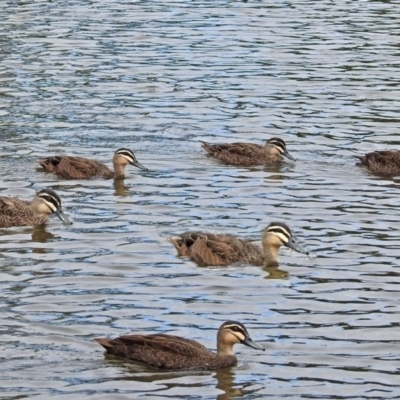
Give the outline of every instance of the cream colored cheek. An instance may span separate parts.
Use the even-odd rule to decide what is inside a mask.
[[[117,158],[117,163],[121,165],[126,165],[130,164],[131,160],[129,160],[126,158],[121,156]]]
[[[282,242],[279,238],[274,235],[272,235],[269,237],[264,239],[264,243],[265,243],[269,246],[274,247],[278,247],[282,246]]]
[[[51,214],[55,212],[55,208],[54,210],[51,206],[49,206],[43,203],[40,203],[36,208],[37,212],[41,214]]]
[[[277,236],[275,240],[278,242],[285,243],[289,242],[288,241],[287,237],[285,235],[278,233],[275,235]]]
[[[243,335],[239,335],[237,336],[235,335],[230,333],[228,337],[228,343],[232,344],[241,343],[239,342],[245,338],[241,338],[242,336]]]

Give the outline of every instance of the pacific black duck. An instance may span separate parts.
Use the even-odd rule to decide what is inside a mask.
[[[136,157],[132,151],[124,148],[120,148],[114,153],[113,160],[114,172],[104,164],[96,160],[93,160],[81,157],[76,157],[64,155],[58,155],[49,157],[45,159],[39,159],[38,162],[47,172],[54,173],[64,178],[75,179],[84,179],[97,177],[107,179],[111,179],[125,176],[125,167],[129,164],[144,170],[148,169],[137,161]]]
[[[218,234],[203,232],[186,232],[179,236],[169,238],[169,240],[176,248],[178,252],[178,256],[186,256],[196,263],[200,266],[226,266],[235,263],[241,262],[253,265],[270,267],[279,265],[279,250],[282,245],[304,254],[309,254],[309,252],[305,247],[298,243],[290,228],[286,224],[279,222],[273,222],[262,232],[262,248],[248,240],[242,239],[230,234]]]
[[[94,340],[104,347],[109,354],[142,363],[157,368],[171,370],[214,370],[236,365],[237,359],[233,351],[233,346],[238,343],[260,350],[265,350],[262,346],[251,339],[247,330],[242,323],[235,321],[227,321],[221,325],[218,331],[217,338],[217,354],[211,351],[201,344],[196,341],[177,336],[165,334],[135,335],[128,335],[119,337],[115,339],[105,338],[98,338]]]
[[[279,163],[283,161],[282,155],[294,161],[296,160],[289,154],[286,148],[286,144],[284,140],[279,138],[271,138],[263,145],[239,142],[229,143],[214,144],[203,142],[202,146],[210,155],[227,164],[246,166],[252,166]]]
[[[367,166],[370,171],[375,174],[381,176],[385,177],[396,176],[400,175],[400,151],[375,151],[366,154],[363,156],[355,156],[360,160],[360,164]]]
[[[49,215],[54,214],[63,222],[66,224],[72,223],[71,219],[63,213],[60,197],[51,189],[43,189],[38,192],[30,202],[13,197],[0,197],[0,227],[29,226],[45,223]]]

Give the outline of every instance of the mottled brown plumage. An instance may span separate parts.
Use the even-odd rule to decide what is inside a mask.
[[[400,151],[376,151],[368,153],[363,156],[355,156],[360,160],[360,164],[367,166],[370,171],[375,174],[380,176],[387,177],[396,176],[400,175]]]
[[[47,172],[54,173],[64,178],[73,179],[85,179],[99,177],[97,178],[111,179],[125,176],[125,168],[128,164],[133,165],[141,169],[148,170],[143,165],[138,162],[133,152],[128,149],[121,148],[114,153],[113,160],[114,172],[104,164],[96,160],[87,159],[87,158],[62,155],[51,156],[45,159],[38,160],[38,162]]]
[[[0,227],[27,226],[38,225],[46,222],[49,216],[54,213],[66,224],[72,223],[69,217],[64,214],[61,205],[61,201],[58,195],[51,189],[43,189],[37,193],[31,201],[27,201],[12,197],[0,197]]]
[[[263,145],[239,142],[229,143],[214,144],[203,142],[202,146],[210,155],[227,164],[246,166],[252,166],[279,163],[283,161],[282,155],[292,160],[296,160],[286,151],[286,143],[281,138],[271,138]]]
[[[212,352],[196,341],[176,336],[165,334],[137,335],[128,335],[119,337],[115,339],[103,338],[98,338],[94,340],[104,347],[109,354],[142,363],[157,368],[171,370],[213,370],[236,365],[237,359],[233,351],[234,344],[239,343],[261,350],[265,350],[262,346],[252,341],[244,325],[236,321],[227,321],[219,328],[217,336],[217,353]]]
[[[279,266],[279,260],[278,254],[281,246],[285,246],[301,253],[308,254],[308,250],[297,242],[296,239],[287,225],[279,222],[273,222],[263,231],[262,238],[262,250],[260,247],[248,240],[242,239],[230,234],[218,234],[203,232],[187,232],[181,235],[169,238],[170,242],[176,247],[179,256],[185,256],[189,258],[200,266],[225,266],[239,262],[259,266]]]

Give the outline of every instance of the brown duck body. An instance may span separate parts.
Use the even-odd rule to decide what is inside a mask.
[[[263,145],[241,142],[214,144],[202,142],[202,146],[210,155],[227,164],[233,165],[252,166],[280,163],[284,160],[282,156],[295,160],[287,151],[285,142],[279,138],[271,138]]]
[[[290,229],[286,224],[279,222],[273,222],[262,232],[262,248],[248,240],[239,238],[233,235],[227,234],[217,234],[205,232],[187,232],[177,236],[168,239],[176,248],[179,256],[185,256],[189,258],[200,266],[225,266],[239,262],[259,266],[273,267],[279,265],[279,247],[286,246],[300,253],[309,254],[308,250],[298,243]]]
[[[265,257],[261,248],[248,240],[242,239],[229,234],[217,234],[205,232],[186,232],[179,236],[169,238],[170,242],[175,246],[178,252],[178,256],[184,256],[188,257],[193,261],[200,266],[225,266],[236,263],[242,262],[258,266],[264,265],[265,261]]]
[[[282,161],[282,157],[279,155],[266,156],[264,150],[264,146],[256,144],[238,142],[221,144],[212,144],[203,142],[202,146],[210,155],[227,164],[247,166],[254,166],[267,164],[278,163]]]
[[[35,214],[32,209],[30,201],[23,200],[13,197],[0,197],[0,227],[27,226],[38,225],[46,222],[49,216],[45,214]]]
[[[375,174],[386,177],[395,176],[400,175],[400,151],[376,151],[368,153],[363,156],[357,156],[361,164],[367,166],[370,171]]]
[[[236,365],[237,359],[233,351],[233,346],[238,343],[260,350],[264,350],[263,346],[252,341],[246,328],[240,322],[234,321],[227,321],[220,326],[217,335],[217,353],[212,352],[196,341],[177,336],[165,334],[137,335],[128,335],[119,337],[115,339],[103,338],[94,339],[94,340],[104,347],[109,354],[142,363],[157,368],[171,370],[215,370]]]
[[[64,178],[73,179],[87,179],[99,177],[99,178],[110,179],[122,177],[125,175],[125,167],[129,164],[145,170],[148,169],[138,162],[133,152],[129,149],[121,148],[114,153],[113,160],[114,171],[113,171],[101,162],[83,157],[60,155],[52,156],[45,159],[38,160],[38,162],[47,172],[54,173]]]
[[[38,162],[47,172],[54,173],[64,178],[73,179],[81,179],[99,177],[106,179],[112,179],[116,177],[114,172],[104,164],[96,160],[87,159],[87,158],[62,155],[55,155],[43,160],[38,160]]]
[[[235,355],[218,356],[196,341],[177,336],[162,334],[156,334],[152,335],[130,335],[124,336],[114,339],[101,338],[95,340],[106,349],[109,354],[149,365],[156,368],[172,370],[212,370],[237,365],[237,359]]]

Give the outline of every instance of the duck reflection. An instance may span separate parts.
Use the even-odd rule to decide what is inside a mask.
[[[277,267],[271,266],[273,267],[265,267],[262,269],[268,273],[264,278],[265,279],[288,279],[289,277],[289,272],[282,270]]]
[[[31,237],[32,242],[42,243],[46,243],[53,240],[59,236],[57,236],[51,233],[46,230],[46,225],[44,224],[40,224],[42,225],[37,225],[33,227],[32,235]],[[32,252],[34,253],[43,254],[48,252],[48,248],[36,247],[32,247]]]
[[[250,390],[246,390],[246,386],[254,386],[254,382],[236,382],[235,367],[231,367],[220,369],[216,371],[169,371],[158,372],[158,370],[143,364],[126,362],[115,357],[105,354],[105,359],[115,365],[123,368],[127,374],[116,379],[121,380],[126,380],[147,383],[153,383],[164,386],[164,390],[176,389],[174,393],[181,388],[182,393],[186,393],[188,389],[193,393],[201,393],[202,388],[215,384],[207,379],[195,380],[187,379],[191,376],[198,376],[205,377],[209,376],[212,380],[217,379],[215,387],[224,393],[216,395],[216,400],[229,400],[249,394]],[[187,383],[183,382],[190,381]]]
[[[216,400],[229,400],[233,398],[243,396],[243,392],[242,388],[237,386],[234,381],[235,375],[233,368],[227,368],[216,371],[215,377],[218,382],[215,388],[222,390],[224,393],[217,395]]]
[[[114,183],[115,195],[122,197],[127,197],[129,193],[129,186],[125,185],[125,180],[123,177],[119,177],[119,178],[114,179]]]

